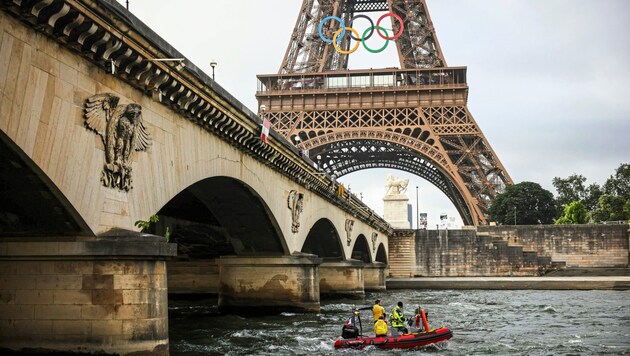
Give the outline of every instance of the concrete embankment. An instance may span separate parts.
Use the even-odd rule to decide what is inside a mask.
[[[610,290],[630,290],[630,276],[608,276],[586,277],[580,277],[426,277],[404,278],[391,278],[386,281],[387,289],[475,289],[498,290]]]

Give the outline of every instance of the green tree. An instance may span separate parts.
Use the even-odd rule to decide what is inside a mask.
[[[580,201],[574,201],[569,204],[565,206],[563,216],[556,220],[555,224],[584,224],[588,222],[588,212],[584,204]]]
[[[552,183],[557,192],[556,202],[561,206],[558,208],[562,209],[573,201],[583,201],[588,193],[585,184],[586,180],[585,176],[574,174],[566,178],[561,178],[557,177],[553,178]]]
[[[614,175],[613,175],[605,182],[604,187],[604,193],[610,195],[618,196],[626,200],[630,200],[630,164],[621,164],[616,170]]]
[[[595,209],[599,198],[602,194],[602,190],[600,186],[594,183],[588,186],[585,185],[586,181],[585,176],[574,174],[566,178],[561,178],[557,177],[553,178],[552,184],[556,190],[557,194],[556,202],[558,211],[558,216],[562,216],[565,208],[572,202],[577,201],[581,201],[589,211]]]
[[[500,224],[516,224],[520,225],[533,224],[551,224],[556,214],[556,203],[552,193],[533,182],[522,182],[514,185],[507,186],[505,192],[498,195],[489,210],[489,214],[494,221]]]
[[[599,199],[597,207],[592,213],[592,219],[596,222],[611,221],[628,220],[630,217],[630,201],[618,196],[606,194],[604,194]]]

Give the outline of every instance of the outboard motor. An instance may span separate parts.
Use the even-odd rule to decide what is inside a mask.
[[[342,328],[342,332],[341,336],[345,339],[353,339],[357,338],[360,334],[359,325],[360,327],[360,319],[359,312],[360,311],[356,310],[353,316],[349,318]]]

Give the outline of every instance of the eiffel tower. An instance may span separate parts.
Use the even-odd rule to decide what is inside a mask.
[[[279,72],[271,75],[258,75],[257,101],[266,108],[264,114],[271,122],[273,128],[305,152],[324,170],[338,176],[369,168],[388,168],[404,170],[426,179],[441,190],[452,201],[466,225],[488,224],[487,212],[496,195],[513,182],[467,108],[468,88],[466,80],[467,67],[448,67],[442,52],[424,0],[304,0]],[[362,38],[372,36],[395,38],[400,68],[348,70],[348,60]],[[381,20],[389,18],[389,26],[380,21],[376,30],[369,30],[374,22],[365,13],[382,12]]]

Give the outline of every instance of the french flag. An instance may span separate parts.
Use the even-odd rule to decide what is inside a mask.
[[[260,138],[262,142],[266,144],[268,142],[268,138],[270,127],[270,121],[266,118],[264,118],[263,121],[262,125],[262,129]]]

